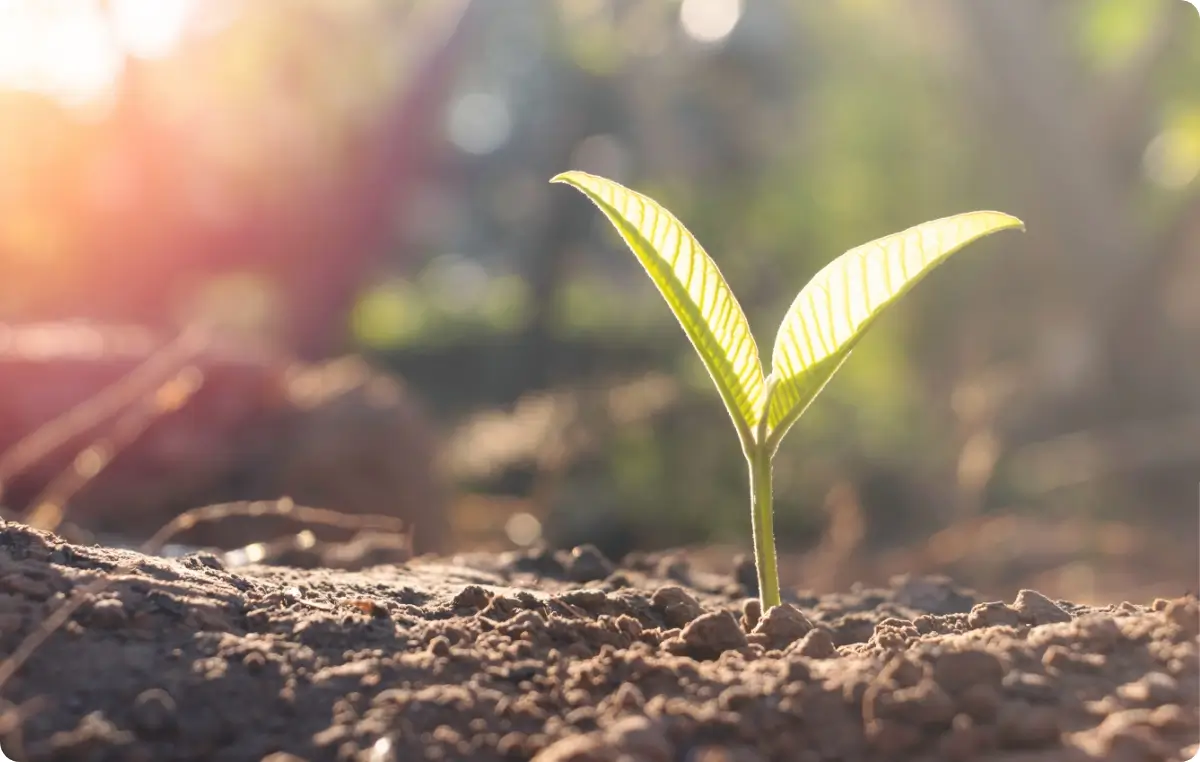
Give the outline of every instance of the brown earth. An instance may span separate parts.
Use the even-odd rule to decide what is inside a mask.
[[[168,559],[97,546],[80,547],[10,521],[0,529],[0,643],[8,656],[68,600],[80,603],[68,621],[49,636],[1,690],[9,704],[0,745],[17,760],[272,760],[536,760],[540,762],[753,762],[759,760],[1184,760],[1196,752],[1200,726],[1200,607],[1195,596],[1091,608],[1020,590],[1011,604],[987,602],[941,578],[897,578],[890,587],[819,596],[800,593],[762,618],[737,579],[693,569],[682,555],[635,556],[616,567],[593,550],[423,558],[356,571],[256,566],[229,568],[209,553]]]

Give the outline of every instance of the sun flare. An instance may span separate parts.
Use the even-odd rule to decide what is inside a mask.
[[[86,104],[105,94],[120,75],[125,57],[153,58],[168,55],[177,45],[192,14],[195,0],[111,0],[104,4],[97,0],[0,0],[0,89],[14,89],[41,93],[70,104]]]

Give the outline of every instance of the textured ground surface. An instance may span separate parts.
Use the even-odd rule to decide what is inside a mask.
[[[1194,597],[1086,608],[1024,590],[1007,603],[989,603],[940,579],[899,579],[888,589],[791,598],[792,604],[760,616],[737,580],[694,572],[680,556],[633,558],[617,569],[594,553],[466,557],[450,562],[421,561],[354,572],[253,567],[226,570],[212,555],[167,560],[99,547],[76,547],[12,523],[0,527],[0,645],[7,656],[64,601],[84,594],[86,600],[1,690],[10,705],[0,743],[17,760],[264,760],[536,760],[540,762],[727,762],[847,760],[1186,760],[1195,753],[1200,730],[1199,608]],[[99,592],[82,588],[102,577],[111,582]]]

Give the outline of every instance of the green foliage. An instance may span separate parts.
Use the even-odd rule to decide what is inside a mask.
[[[752,515],[761,599],[764,609],[780,603],[772,524],[771,461],[784,435],[817,396],[879,315],[940,263],[971,242],[1001,230],[1024,227],[1020,219],[996,212],[971,212],[925,223],[848,251],[821,270],[796,297],[776,336],[770,375],[764,377],[761,361],[744,312],[715,264],[677,218],[651,199],[604,178],[577,171],[558,175],[552,181],[570,184],[591,199],[613,224],[660,291],[702,359],[733,420],[750,467]]]

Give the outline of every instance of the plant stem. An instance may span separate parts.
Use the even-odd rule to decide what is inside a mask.
[[[773,526],[772,481],[772,457],[764,446],[752,452],[749,457],[753,540],[761,606],[764,613],[771,607],[781,603]]]

